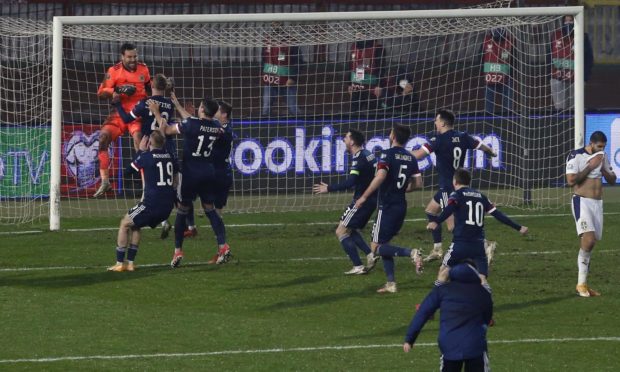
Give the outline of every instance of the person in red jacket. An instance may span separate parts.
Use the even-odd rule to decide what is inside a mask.
[[[552,64],[550,85],[552,98],[555,109],[560,110],[570,109],[573,105],[574,98],[574,37],[573,33],[574,17],[570,15],[562,17],[562,27],[553,32],[551,46],[551,52]],[[587,34],[584,34],[584,80],[588,81],[590,76],[593,63],[593,51]]]
[[[361,40],[353,43],[350,53],[351,57],[350,64],[350,85],[348,89],[351,96],[351,104],[350,109],[353,114],[364,110],[377,110],[382,93],[382,86],[386,85],[382,81],[384,74],[384,47],[376,40]]]
[[[300,59],[300,52],[298,46],[291,46],[285,37],[280,24],[276,22],[272,26],[267,44],[262,51],[262,70],[261,79],[263,86],[262,107],[261,114],[268,117],[271,113],[271,106],[274,100],[281,96],[285,96],[289,115],[294,116],[300,114],[297,104],[297,89],[298,71]]]
[[[485,81],[485,112],[490,113],[501,112],[510,110],[512,106],[513,90],[513,86],[511,78],[511,67],[510,62],[512,50],[512,43],[505,28],[496,28],[487,33],[483,45],[483,74]],[[501,101],[497,98],[501,96]],[[501,102],[501,107],[497,102]]]
[[[98,97],[105,99],[119,100],[125,113],[131,111],[138,102],[147,96],[146,88],[150,83],[150,74],[147,66],[143,63],[138,61],[136,46],[125,42],[120,49],[121,61],[109,68],[97,92]],[[112,188],[110,183],[109,174],[110,159],[108,150],[110,143],[128,131],[134,140],[134,147],[137,152],[141,138],[141,120],[137,119],[126,125],[115,108],[103,123],[99,138],[99,151],[98,155],[101,180],[101,185],[93,196],[100,197]]]

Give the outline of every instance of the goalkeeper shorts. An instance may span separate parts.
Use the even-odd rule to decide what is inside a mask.
[[[141,119],[139,118],[131,122],[132,123],[125,124],[118,114],[119,113],[114,113],[107,117],[103,125],[106,131],[110,133],[112,142],[116,141],[118,138],[128,131],[132,136],[137,132],[141,130]]]

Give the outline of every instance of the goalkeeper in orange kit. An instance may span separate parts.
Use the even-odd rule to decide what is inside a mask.
[[[147,96],[146,88],[150,83],[150,74],[147,66],[143,63],[138,61],[137,51],[135,45],[125,42],[120,49],[121,60],[113,66],[108,69],[104,79],[99,88],[97,93],[100,98],[120,100],[122,106],[125,111],[131,111],[139,101]],[[133,136],[134,146],[137,152],[142,135],[140,129],[142,120],[138,119],[126,125],[114,109],[103,124],[99,137],[99,147],[98,156],[101,180],[101,184],[93,197],[100,197],[112,188],[110,182],[109,172],[110,160],[108,149],[110,144],[127,131]]]

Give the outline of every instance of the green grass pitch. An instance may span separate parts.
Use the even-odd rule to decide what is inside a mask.
[[[428,322],[413,352],[405,355],[400,346],[415,307],[431,289],[439,263],[428,264],[423,275],[416,275],[408,259],[395,259],[399,293],[381,296],[374,291],[386,281],[381,265],[368,276],[344,277],[350,265],[333,234],[340,212],[310,212],[300,213],[227,215],[228,237],[235,256],[229,264],[217,266],[204,264],[215,252],[215,241],[205,218],[198,218],[199,237],[186,241],[184,267],[174,270],[167,266],[172,254],[173,240],[160,241],[159,230],[144,230],[135,273],[107,273],[104,267],[113,264],[116,231],[89,229],[116,226],[120,218],[65,219],[62,232],[37,232],[14,235],[14,231],[44,229],[45,224],[0,228],[3,253],[0,263],[0,311],[2,315],[2,335],[0,339],[0,370],[189,370],[319,371],[336,370],[396,370],[437,371],[439,354],[436,344],[438,321]],[[490,279],[494,292],[496,326],[489,329],[491,367],[496,371],[616,371],[620,369],[620,321],[619,250],[620,203],[606,203],[605,234],[592,257],[590,280],[592,287],[602,292],[602,297],[586,299],[574,295],[578,243],[570,210],[532,212],[504,209],[531,229],[527,238],[487,217],[487,236],[499,243]],[[426,232],[422,208],[410,208],[406,224],[395,242],[404,246],[430,248],[430,233]]]

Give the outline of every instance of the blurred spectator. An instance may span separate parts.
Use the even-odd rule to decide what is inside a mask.
[[[405,74],[397,76],[392,85],[386,89],[386,95],[383,107],[388,110],[398,111],[402,113],[410,113],[419,111],[419,96],[413,81],[413,75]]]
[[[491,113],[508,111],[512,108],[513,84],[510,76],[511,72],[510,61],[511,57],[512,43],[505,28],[496,28],[487,33],[483,45],[483,75],[486,83],[485,96],[485,111]],[[499,101],[500,104],[495,103]]]
[[[280,22],[274,22],[262,53],[263,66],[262,71],[263,94],[261,115],[266,116],[271,116],[271,107],[274,101],[280,96],[285,96],[289,115],[299,115],[299,110],[297,104],[297,89],[298,69],[300,61],[300,52],[298,46],[290,46],[290,42],[283,31]]]
[[[574,79],[574,36],[573,32],[574,20],[573,16],[568,15],[562,18],[562,25],[560,29],[556,30],[552,36],[551,48],[552,66],[551,90],[554,107],[558,110],[562,110],[570,108],[574,99],[574,89],[573,85]],[[584,80],[588,81],[590,77],[593,64],[593,51],[587,34],[584,34]]]
[[[382,93],[382,79],[384,75],[384,49],[380,43],[376,40],[360,40],[352,44],[351,51],[350,76],[351,85],[349,87],[349,92],[351,96],[351,112],[358,112],[364,109],[369,110],[376,110],[379,105],[379,99]],[[358,38],[364,37],[358,34]]]

